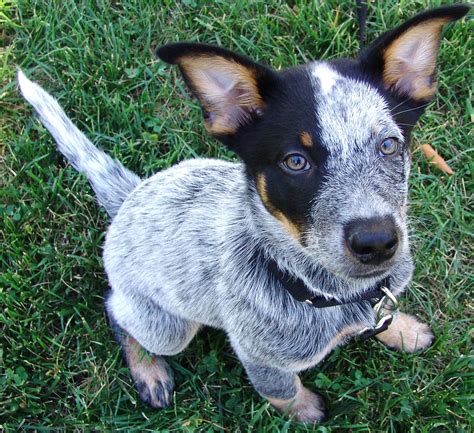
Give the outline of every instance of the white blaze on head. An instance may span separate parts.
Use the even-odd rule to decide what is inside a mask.
[[[319,62],[314,65],[312,72],[313,77],[320,81],[319,82],[321,89],[324,94],[327,94],[331,92],[335,84],[337,79],[340,78],[339,74],[328,66],[326,63]]]
[[[316,62],[311,65],[310,74],[313,85],[316,104],[316,117],[318,118],[321,137],[321,144],[330,151],[329,164],[339,165],[342,160],[346,160],[352,155],[361,155],[361,150],[367,150],[373,140],[383,138],[387,136],[402,138],[401,132],[393,120],[384,97],[368,84],[362,81],[342,75],[325,62]]]

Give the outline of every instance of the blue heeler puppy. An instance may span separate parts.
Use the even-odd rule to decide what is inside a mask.
[[[210,159],[191,159],[143,180],[98,149],[73,125],[53,98],[19,72],[20,89],[56,140],[59,149],[76,169],[87,176],[100,201],[112,218],[104,246],[104,261],[111,288],[106,300],[107,313],[142,400],[156,408],[169,405],[173,390],[172,372],[163,358],[183,351],[202,325],[224,330],[256,390],[280,411],[287,411],[300,421],[315,422],[324,419],[323,399],[302,385],[296,373],[316,366],[331,350],[377,322],[373,304],[383,286],[390,285],[393,294],[400,295],[410,281],[413,269],[406,226],[407,184],[410,168],[409,142],[411,129],[436,91],[436,59],[443,26],[466,15],[470,7],[458,4],[424,12],[381,36],[355,59],[321,61],[277,71],[222,48],[194,43],[176,43],[159,48],[158,57],[178,66],[189,88],[201,103],[206,129],[241,158],[240,164]],[[386,322],[376,337],[389,347],[410,352],[428,347],[434,338],[429,327],[412,316],[398,312],[387,329]],[[142,357],[143,348],[154,355]]]

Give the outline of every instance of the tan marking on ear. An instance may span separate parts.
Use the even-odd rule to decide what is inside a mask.
[[[449,22],[449,18],[437,18],[421,23],[406,31],[386,48],[384,52],[384,65],[383,80],[387,87],[406,95],[416,100],[424,100],[433,97],[436,91],[436,82],[430,82],[435,73],[436,62],[441,33],[443,25]]]
[[[212,135],[230,135],[235,133],[237,128],[228,126],[225,122],[221,121],[212,122],[207,120],[205,120],[204,124],[206,131],[207,131]]]
[[[266,186],[266,182],[265,177],[262,173],[257,175],[256,183],[257,191],[259,194],[263,204],[270,214],[280,221],[288,233],[300,243],[301,243],[301,231],[297,225],[289,220],[285,215],[272,204],[268,197]]]
[[[305,131],[300,134],[300,141],[303,146],[308,148],[312,148],[313,144],[313,141],[310,133],[306,131]]]
[[[314,393],[302,385],[300,378],[296,375],[295,383],[297,392],[294,398],[286,400],[270,397],[266,397],[269,402],[279,411],[294,416],[299,422],[315,422],[322,421],[325,415],[324,408],[324,403],[322,399],[318,394]]]
[[[377,339],[387,346],[402,351],[409,352],[413,352],[427,348],[432,344],[434,337],[430,327],[426,324],[421,322],[413,316],[403,313],[397,313],[392,322],[386,331],[376,335]]]
[[[264,108],[264,104],[259,93],[256,78],[256,72],[253,68],[244,66],[236,61],[219,56],[203,55],[189,55],[181,58],[178,62],[184,73],[192,85],[204,109],[212,115],[205,123],[206,129],[212,134],[233,134],[239,126],[247,120],[249,111]]]

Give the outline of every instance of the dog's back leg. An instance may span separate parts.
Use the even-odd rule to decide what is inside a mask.
[[[124,358],[128,365],[137,390],[141,399],[146,403],[155,408],[163,408],[170,404],[174,387],[172,371],[162,355],[173,355],[182,351],[189,343],[199,328],[198,324],[178,317],[165,311],[158,305],[149,300],[135,296],[128,297],[110,290],[106,300],[106,311],[117,341],[121,347]]]

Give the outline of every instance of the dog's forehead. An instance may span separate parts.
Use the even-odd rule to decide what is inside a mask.
[[[315,102],[315,110],[319,125],[320,138],[321,144],[332,154],[344,158],[348,157],[361,147],[366,146],[374,139],[388,136],[403,139],[402,134],[392,117],[386,101],[376,88],[363,81],[348,77],[342,75],[327,62],[315,62],[308,65]]]

